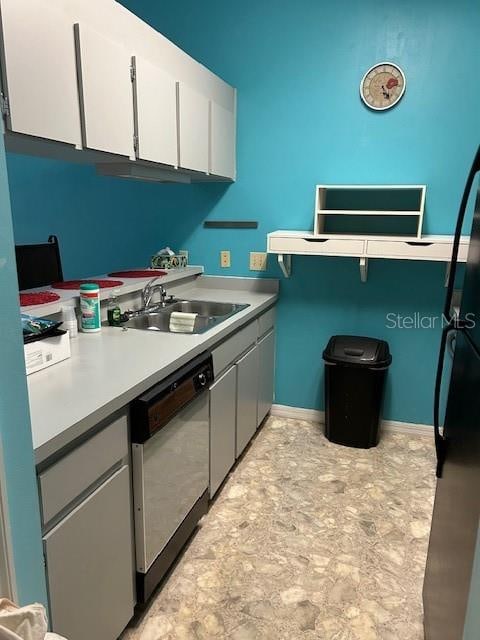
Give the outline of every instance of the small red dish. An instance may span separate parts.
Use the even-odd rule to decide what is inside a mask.
[[[97,284],[101,289],[118,287],[124,284],[122,281],[118,280],[84,279],[80,280],[73,280],[61,282],[54,283],[50,286],[55,289],[66,290],[75,290],[80,288],[80,285],[87,283],[92,283]]]
[[[32,306],[37,305],[44,304],[56,301],[60,299],[59,295],[53,292],[45,291],[40,292],[24,293],[20,293],[20,306]]]

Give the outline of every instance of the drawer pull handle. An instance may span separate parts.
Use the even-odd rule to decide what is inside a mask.
[[[308,242],[321,243],[328,242],[329,239],[327,238],[320,238],[316,239],[314,238],[304,238],[304,240]]]
[[[408,241],[407,244],[411,246],[420,246],[424,247],[431,246],[435,243],[431,242],[422,242]]]

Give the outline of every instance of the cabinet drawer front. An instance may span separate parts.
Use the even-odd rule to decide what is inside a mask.
[[[452,243],[446,243],[414,241],[405,242],[392,241],[368,240],[367,255],[374,257],[402,257],[414,259],[441,260],[450,261],[452,252]]]
[[[287,237],[272,237],[269,241],[269,251],[290,253],[328,255],[363,255],[365,245],[365,241],[361,240],[339,239],[323,239],[321,238],[309,240],[303,238]]]
[[[270,330],[274,327],[276,314],[275,307],[273,307],[258,318],[258,336],[260,337],[266,334]]]
[[[43,524],[47,523],[56,515],[117,463],[128,455],[128,425],[126,415],[123,415],[56,463],[39,476],[39,482],[41,497]]]
[[[256,342],[258,333],[258,326],[256,320],[239,331],[212,351],[214,371],[216,377],[230,364],[246,351],[252,345]]]
[[[133,589],[133,536],[131,520],[131,500],[129,467],[124,466],[82,503],[44,538],[44,545],[47,567],[50,609],[53,631],[70,640],[112,640],[118,637],[133,615],[134,596]]]

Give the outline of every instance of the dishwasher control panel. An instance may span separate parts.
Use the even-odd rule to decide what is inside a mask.
[[[208,389],[214,378],[212,355],[208,352],[202,354],[175,372],[131,403],[131,426],[132,442],[142,444],[163,427],[183,408],[191,402],[199,395]]]

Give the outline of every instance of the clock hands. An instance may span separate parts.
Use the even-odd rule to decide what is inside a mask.
[[[384,85],[381,86],[383,94],[383,95],[385,99],[389,99],[390,97],[390,95],[386,90],[384,86]]]

